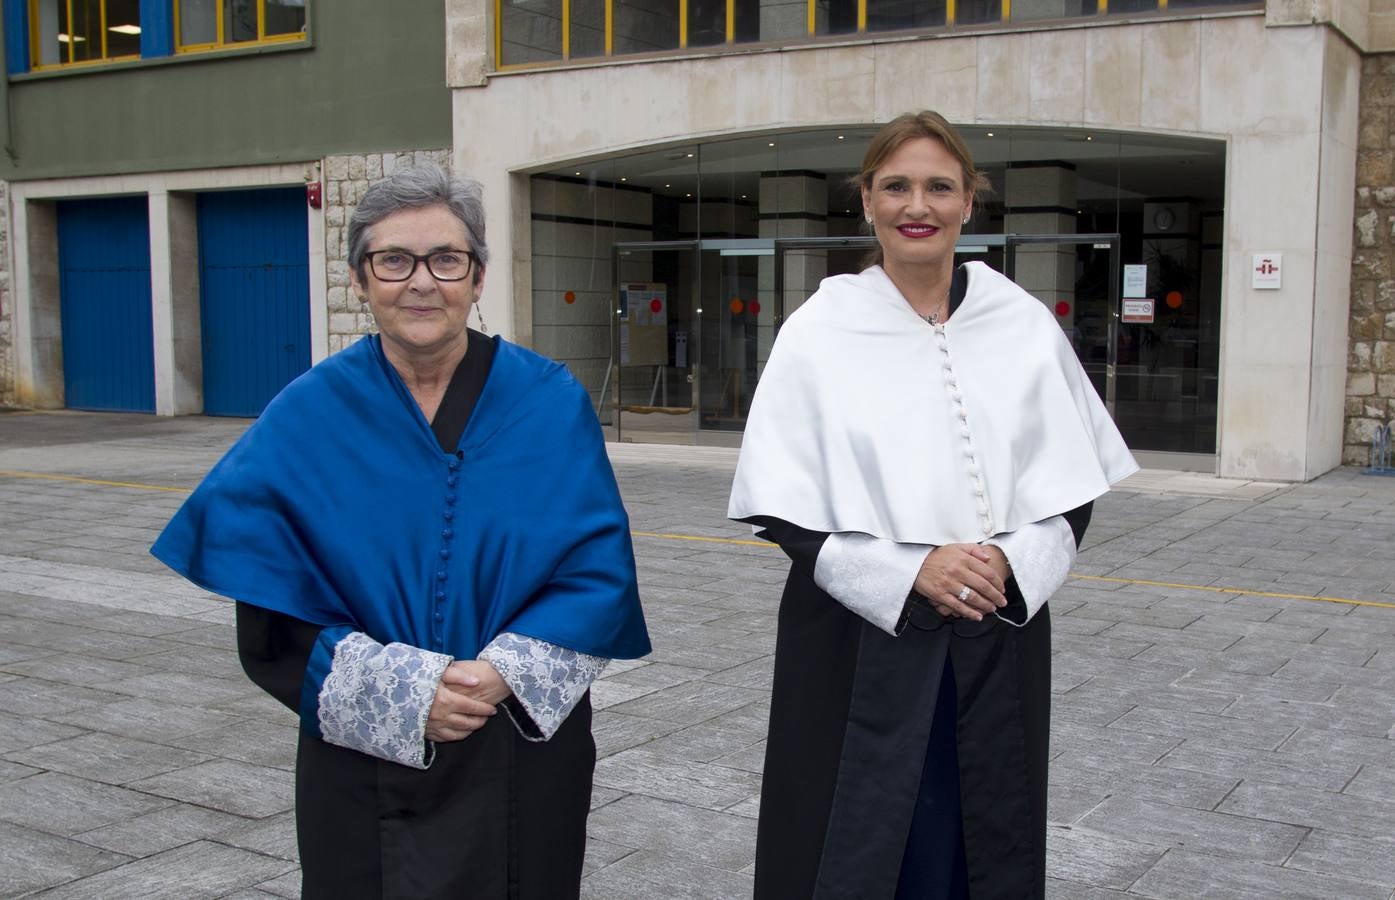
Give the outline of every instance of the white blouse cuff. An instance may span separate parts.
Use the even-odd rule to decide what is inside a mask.
[[[855,613],[889,634],[896,635],[909,596],[922,563],[934,546],[897,542],[857,532],[837,532],[829,535],[822,546],[815,564],[814,579],[817,586]]]
[[[506,702],[503,706],[522,736],[531,741],[545,741],[552,737],[609,662],[609,658],[589,655],[538,639],[505,631],[492,640],[479,654],[479,659],[491,663],[512,690],[518,706]],[[526,714],[527,721],[520,721],[519,714]]]
[[[986,544],[998,546],[1006,556],[1027,609],[1027,616],[1020,623],[1007,616],[998,615],[1003,621],[1019,627],[1025,625],[1063,584],[1076,557],[1076,544],[1071,527],[1062,516],[1055,516],[1048,519],[1026,525],[1012,532],[1001,533],[987,540]]]

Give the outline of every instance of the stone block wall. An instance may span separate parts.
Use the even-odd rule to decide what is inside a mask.
[[[371,183],[391,174],[397,166],[433,161],[449,169],[451,155],[449,149],[438,149],[326,157],[323,163],[322,175],[325,218],[325,252],[327,273],[328,351],[332,354],[354,343],[363,335],[377,330],[366,304],[360,304],[350,287],[347,259],[347,223],[356,205]],[[478,327],[476,319],[471,319],[472,326]]]
[[[1362,64],[1354,253],[1352,271],[1343,463],[1360,465],[1368,463],[1370,442],[1377,427],[1395,420],[1395,53],[1366,56]]]
[[[15,381],[13,293],[11,289],[9,268],[10,252],[8,209],[8,184],[0,180],[0,406],[17,406],[17,393]]]

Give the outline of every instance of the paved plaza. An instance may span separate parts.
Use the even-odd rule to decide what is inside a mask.
[[[1146,471],[1100,501],[1072,578],[1051,603],[1055,636],[1048,894],[1058,898],[1391,898],[1395,885],[1395,480],[1346,469],[1304,485],[1252,483]],[[292,812],[295,718],[245,679],[235,654],[231,605],[166,572],[146,550],[191,487],[247,424],[242,420],[0,411],[0,896],[111,898],[295,897],[299,886]],[[735,452],[620,443],[611,454],[632,519],[644,605],[656,649],[644,660],[613,663],[594,690],[597,767],[584,892],[589,899],[749,897],[777,606],[787,560],[723,517]]]

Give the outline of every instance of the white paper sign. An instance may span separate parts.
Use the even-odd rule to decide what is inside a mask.
[[[1126,264],[1124,267],[1123,298],[1142,298],[1146,296],[1147,271],[1147,264]]]
[[[1281,288],[1281,267],[1282,253],[1255,253],[1252,257],[1252,288],[1259,290],[1276,290]]]

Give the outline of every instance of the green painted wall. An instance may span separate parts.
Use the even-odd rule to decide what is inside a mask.
[[[8,123],[0,122],[7,152],[0,153],[0,178],[14,180],[248,165],[315,159],[332,154],[449,147],[451,142],[450,93],[445,83],[444,2],[435,0],[314,0],[310,9],[311,46],[220,58],[217,54],[183,57],[164,65],[139,63],[47,77],[11,77],[0,106],[9,105]]]

